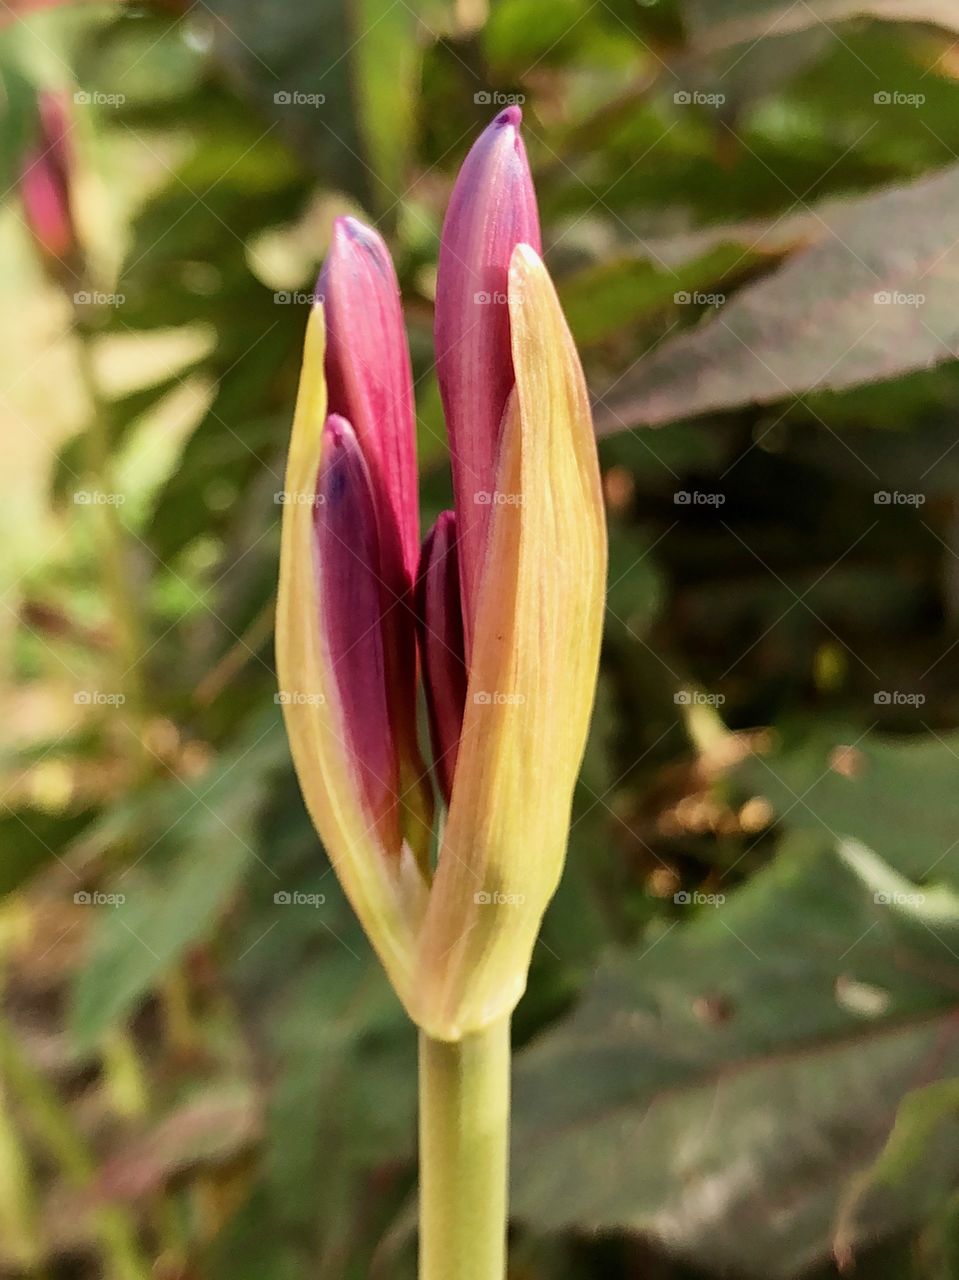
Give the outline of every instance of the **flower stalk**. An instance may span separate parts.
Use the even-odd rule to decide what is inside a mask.
[[[437,1040],[420,1032],[420,1280],[500,1280],[505,1275],[510,1074],[510,1019],[505,1018],[456,1042]]]

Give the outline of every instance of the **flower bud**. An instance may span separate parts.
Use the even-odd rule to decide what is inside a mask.
[[[401,845],[397,812],[399,789],[397,757],[387,702],[377,521],[370,475],[351,425],[339,415],[329,415],[322,434],[314,513],[317,590],[324,603],[318,624],[323,629],[321,640],[341,704],[344,745],[369,807],[370,822],[376,825],[385,847],[398,854]]]
[[[39,134],[37,142],[23,158],[19,182],[19,190],[26,221],[36,244],[45,257],[55,260],[66,260],[75,245],[75,231],[71,208],[70,185],[72,162],[68,139],[69,126],[61,95],[50,91],[41,91],[38,96]]]
[[[438,380],[447,422],[458,525],[460,577],[467,648],[469,654],[475,622],[476,600],[485,557],[502,418],[514,382],[508,301],[510,258],[516,243],[524,242],[539,250],[540,236],[535,194],[520,132],[521,108],[512,105],[498,115],[480,136],[466,158],[453,189],[442,232],[436,288],[435,337]]]
[[[415,575],[419,551],[419,523],[412,377],[397,279],[387,247],[378,233],[350,216],[335,219],[331,248],[318,280],[318,293],[322,297],[327,331],[326,371],[330,412],[343,415],[352,425],[367,463],[378,500],[384,561],[392,588],[400,590],[399,566],[408,585]]]
[[[421,657],[433,749],[434,769],[441,790],[448,806],[450,800],[467,688],[456,535],[456,516],[451,510],[441,514],[424,541],[416,591]]]

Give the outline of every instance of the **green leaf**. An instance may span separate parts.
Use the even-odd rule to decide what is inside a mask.
[[[216,50],[232,76],[299,153],[307,156],[326,181],[362,198],[369,193],[369,172],[360,159],[361,145],[351,98],[351,50],[358,38],[352,30],[346,4],[341,0],[320,6],[249,5],[245,0],[213,0],[209,7],[218,20],[214,28]]]
[[[25,151],[33,139],[36,129],[35,88],[17,67],[8,38],[0,55],[0,93],[2,97],[0,116],[2,123],[2,141],[0,145],[0,189],[6,194],[13,193],[17,185]]]
[[[407,1190],[405,1172],[395,1186],[391,1171],[410,1164],[415,1136],[416,1036],[345,899],[307,817],[291,770],[274,784],[262,827],[269,832],[270,865],[252,867],[244,898],[245,918],[236,932],[230,975],[272,1083],[267,1104],[267,1146],[254,1203],[260,1222],[270,1221],[275,1238],[296,1250],[311,1276],[370,1275],[370,1255]],[[227,1248],[212,1275],[235,1275],[235,1251]],[[356,1206],[363,1204],[363,1231],[355,1232]]]
[[[77,984],[71,1019],[72,1032],[81,1050],[94,1048],[103,1034],[125,1017],[189,944],[209,930],[229,900],[247,863],[247,851],[244,835],[225,831],[225,838],[209,849],[190,848],[169,868],[163,884],[131,873],[113,893],[123,899],[118,905],[102,906],[91,957]]]
[[[515,1079],[514,1212],[543,1231],[626,1229],[646,1233],[665,1247],[715,1271],[786,1280],[829,1255],[836,1201],[862,1167],[877,1158],[899,1101],[920,1082],[947,1077],[959,1067],[959,1046],[948,1032],[957,1014],[954,951],[959,942],[957,924],[929,925],[879,903],[855,871],[819,842],[799,837],[729,900],[702,906],[688,923],[667,925],[637,953],[604,964],[576,1012],[520,1055]],[[915,1216],[908,1189],[878,1216],[857,1220],[855,1243],[908,1226]]]
[[[672,309],[683,296],[704,293],[735,269],[741,274],[756,262],[759,255],[727,242],[677,268],[651,261],[645,256],[610,260],[583,270],[560,282],[559,292],[569,324],[578,343],[588,344],[600,341],[653,312],[667,308]]]
[[[769,403],[813,390],[837,390],[883,379],[952,359],[959,336],[959,317],[954,306],[954,277],[959,265],[959,167],[953,166],[919,182],[854,201],[831,203],[825,220],[828,233],[822,241],[795,255],[770,276],[742,290],[713,320],[664,342],[629,371],[602,400],[597,419],[600,432],[614,432],[626,425],[656,425],[714,410]]]
[[[101,904],[92,894],[89,908],[98,912],[89,962],[79,975],[73,995],[69,1027],[81,1051],[92,1049],[106,1032],[126,1017],[157,981],[194,941],[213,930],[256,852],[254,822],[265,797],[269,774],[286,753],[275,721],[261,737],[222,761],[211,776],[189,785],[178,780],[146,793],[112,816],[89,836],[89,846],[120,844],[134,836],[142,853],[127,871],[116,877]]]
[[[93,1202],[134,1200],[163,1190],[175,1178],[202,1165],[208,1169],[228,1165],[253,1146],[261,1136],[260,1106],[255,1090],[246,1082],[227,1078],[196,1090],[148,1132],[132,1136],[102,1164],[90,1193]]]
[[[39,809],[28,808],[6,809],[0,819],[0,897],[12,893],[42,868],[56,860],[66,844],[77,837],[91,820],[92,814],[88,811],[78,813],[52,814]]]
[[[853,839],[873,850],[900,874],[920,883],[928,877],[954,885],[959,884],[959,792],[955,786],[959,761],[959,736],[897,739],[837,730],[809,734],[771,756],[753,756],[739,772],[740,781],[769,800],[784,826],[794,830],[832,834],[836,838]],[[878,696],[893,696],[883,689]]]
[[[406,189],[416,116],[415,88],[419,79],[421,56],[416,36],[417,18],[413,9],[389,0],[354,0],[356,16],[362,36],[351,50],[355,65],[358,102],[357,118],[371,166],[377,179],[376,202],[382,208],[393,211]]]
[[[849,1240],[855,1236],[854,1223],[869,1198],[883,1193],[900,1195],[914,1173],[923,1164],[937,1144],[956,1153],[959,1136],[959,1079],[950,1079],[937,1082],[912,1092],[903,1099],[896,1114],[895,1121],[885,1145],[874,1163],[856,1177],[839,1211],[833,1249],[840,1264],[850,1264],[853,1260]],[[941,1203],[950,1193],[946,1180],[939,1176],[933,1181],[934,1194]],[[933,1212],[937,1205],[930,1203],[927,1212]]]
[[[734,0],[720,6],[709,0],[684,0],[684,13],[689,32],[698,47],[716,48],[799,30],[821,23],[827,23],[867,15],[896,21],[933,23],[954,30],[959,30],[959,13],[950,0],[809,0],[799,4],[784,0]]]

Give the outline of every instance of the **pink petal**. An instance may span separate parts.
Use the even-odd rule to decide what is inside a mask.
[[[361,782],[372,817],[389,847],[399,848],[398,815],[398,763],[389,711],[382,622],[383,613],[377,522],[371,478],[353,429],[343,417],[330,414],[323,429],[314,514],[315,550],[319,592],[325,626],[323,638],[341,702],[345,735],[343,745]]]
[[[457,549],[456,515],[448,511],[441,514],[424,541],[416,590],[420,646],[434,758],[434,768],[441,789],[449,805],[466,698],[467,686]]]
[[[73,244],[73,230],[66,190],[59,179],[59,175],[47,156],[34,152],[26,157],[20,179],[19,188],[24,215],[33,238],[41,251],[53,258],[62,259],[68,254]]]
[[[524,241],[539,251],[540,237],[536,200],[520,129],[521,111],[512,105],[496,117],[471,148],[456,181],[443,227],[436,292],[435,336],[438,377],[449,433],[460,551],[460,567],[467,646],[473,629],[473,616],[486,545],[491,495],[494,490],[499,429],[506,401],[514,382],[507,301],[508,270],[514,245]]]
[[[65,258],[73,246],[75,237],[70,205],[70,182],[72,158],[67,136],[70,128],[62,95],[45,89],[38,94],[39,136],[37,144],[23,159],[19,184],[20,194],[27,223],[41,251],[53,258]]]
[[[419,553],[419,530],[414,407],[411,369],[397,279],[387,247],[378,233],[350,216],[335,219],[331,248],[317,284],[322,296],[327,330],[326,370],[330,412],[344,415],[352,424],[370,471],[376,499],[384,573],[391,589],[399,595],[412,581]]]

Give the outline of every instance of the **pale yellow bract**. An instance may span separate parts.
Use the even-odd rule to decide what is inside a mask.
[[[323,694],[321,704],[290,703],[284,709],[291,748],[307,806],[345,890],[411,1017],[434,1039],[455,1040],[504,1018],[522,996],[536,935],[563,868],[574,785],[581,762],[595,689],[605,595],[606,535],[596,448],[583,372],[549,275],[533,249],[519,244],[511,255],[509,305],[516,386],[504,422],[495,507],[471,653],[469,689],[451,803],[432,886],[426,885],[411,855],[389,857],[364,819],[359,790],[343,749],[342,717],[332,675],[324,661],[309,503],[285,505],[277,627],[277,659],[281,689],[305,689]],[[286,484],[292,492],[313,492],[326,399],[322,376],[323,324],[320,307],[311,313]]]
[[[327,397],[323,368],[325,333],[322,306],[311,308],[286,472],[275,639],[278,683],[286,697],[283,710],[291,752],[305,803],[340,881],[402,1001],[408,1003],[414,963],[417,926],[425,907],[427,887],[410,853],[386,854],[362,801],[360,785],[348,755],[342,708],[328,654],[324,651],[321,601],[314,564],[313,507]]]

